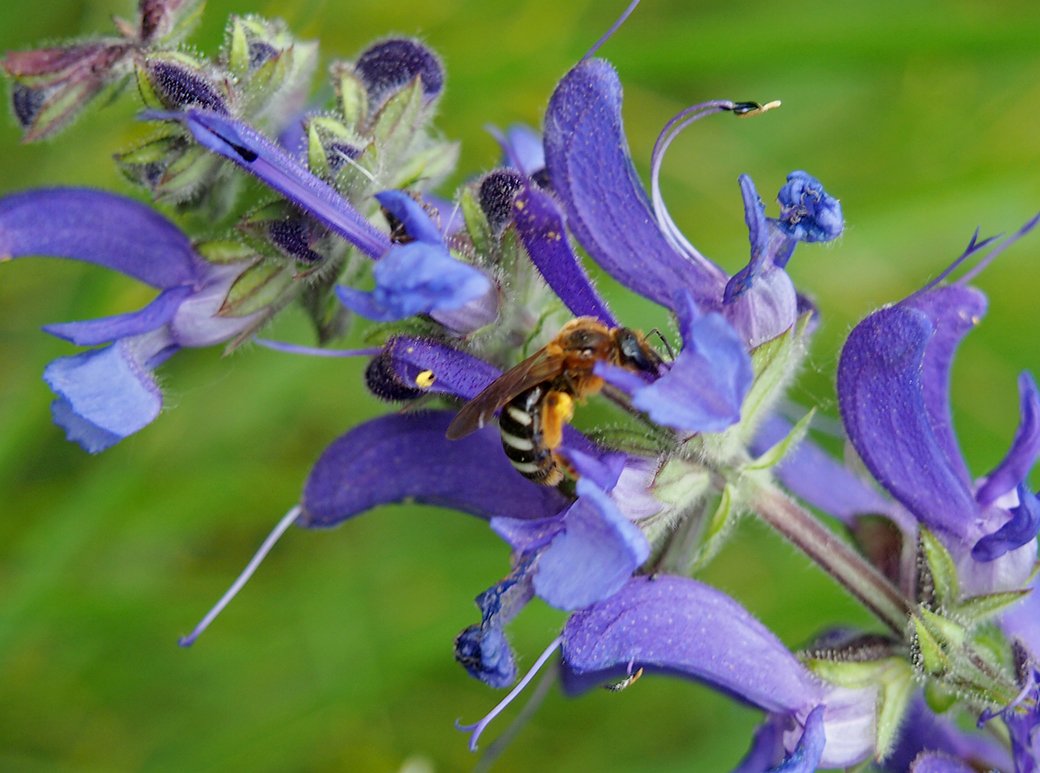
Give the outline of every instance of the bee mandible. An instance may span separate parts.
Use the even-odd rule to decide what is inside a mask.
[[[563,427],[572,419],[575,402],[600,391],[604,381],[592,371],[596,363],[604,362],[638,372],[657,376],[663,361],[639,333],[624,327],[609,327],[593,317],[579,317],[567,323],[547,345],[500,376],[462,408],[447,429],[448,439],[459,439],[484,426],[498,409],[502,408],[499,423],[504,451],[515,469],[530,480],[546,486],[557,486],[563,479],[567,464],[556,451],[562,441]]]

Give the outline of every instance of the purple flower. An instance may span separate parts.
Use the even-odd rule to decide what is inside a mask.
[[[405,233],[414,241],[390,249],[375,265],[373,272],[376,286],[374,292],[368,293],[342,286],[336,289],[341,302],[353,311],[369,319],[382,322],[399,320],[423,313],[445,313],[444,322],[452,319],[445,314],[460,310],[468,304],[481,301],[483,325],[493,321],[497,308],[491,282],[482,272],[451,257],[442,237],[419,203],[404,193],[392,191],[377,195],[378,202],[403,224]]]
[[[957,344],[985,313],[986,297],[966,283],[977,271],[950,285],[939,283],[949,273],[900,302],[871,314],[853,330],[843,350],[837,376],[840,406],[850,440],[874,477],[921,523],[942,537],[958,565],[962,590],[966,596],[1022,587],[1034,566],[1040,512],[1035,495],[1022,484],[1040,452],[1040,396],[1031,375],[1023,373],[1019,380],[1021,422],[1006,457],[976,485],[970,476],[954,435],[949,405],[950,369]],[[1038,223],[1035,218],[993,252],[989,259]],[[953,266],[990,243],[973,239],[966,253]]]
[[[7,259],[43,255],[75,259],[103,266],[153,286],[161,292],[150,304],[138,311],[97,320],[52,324],[44,330],[81,346],[103,346],[50,363],[43,376],[59,398],[53,404],[54,419],[73,440],[92,453],[100,452],[152,422],[162,409],[162,393],[151,371],[181,347],[207,346],[227,340],[259,324],[263,312],[238,317],[218,315],[231,283],[242,272],[242,266],[214,266],[198,258],[186,236],[166,219],[145,206],[124,197],[89,189],[41,189],[0,198],[0,255]]]
[[[333,187],[310,172],[299,160],[246,124],[213,112],[190,110],[182,114],[152,113],[149,117],[182,120],[199,143],[210,150],[235,162],[285,197],[304,212],[326,225],[377,262],[373,270],[377,288],[370,294],[352,288],[338,287],[339,300],[360,315],[379,321],[394,321],[422,313],[443,313],[448,321],[457,323],[462,333],[493,320],[497,309],[495,287],[481,270],[451,258],[443,239],[420,205],[403,192],[389,191],[378,195],[379,202],[402,223],[410,243],[394,245],[388,236],[372,226],[362,214]]]
[[[690,579],[665,575],[631,578],[619,592],[571,616],[561,636],[564,686],[572,694],[643,669],[702,681],[771,714],[774,726],[782,728],[776,748],[756,750],[770,766],[788,756],[788,764],[803,761],[794,771],[851,765],[867,757],[873,749],[873,719],[876,697],[874,689],[848,690],[826,685],[808,671],[771,632],[734,601],[721,592]],[[840,733],[826,731],[830,726],[841,727]]]
[[[686,290],[702,313],[721,312],[737,329],[750,348],[791,328],[799,312],[797,295],[783,270],[797,241],[822,241],[835,238],[843,228],[839,203],[825,193],[817,180],[803,172],[792,173],[780,194],[781,216],[778,220],[767,219],[749,178],[741,177],[752,250],[750,265],[730,280],[722,269],[699,253],[675,227],[659,193],[658,176],[665,149],[684,127],[703,116],[724,111],[745,114],[764,108],[747,103],[711,102],[684,110],[667,124],[653,152],[652,200],[643,190],[631,161],[621,121],[621,87],[614,69],[604,60],[585,59],[565,76],[553,94],[545,120],[545,156],[550,185],[561,201],[567,226],[601,267],[632,290],[673,310],[683,303],[675,288]],[[572,306],[569,296],[561,294],[566,304]]]

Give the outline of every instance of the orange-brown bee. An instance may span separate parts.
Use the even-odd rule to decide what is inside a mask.
[[[503,408],[499,421],[503,447],[508,458],[517,471],[534,482],[553,487],[562,481],[566,464],[554,450],[561,444],[563,428],[573,415],[574,402],[601,391],[603,380],[592,372],[595,364],[602,361],[635,371],[657,375],[662,364],[660,356],[647,345],[642,335],[625,327],[610,328],[593,317],[581,317],[568,322],[554,339],[541,349],[503,374],[463,407],[448,427],[446,435],[449,439],[459,439],[484,426],[498,408]]]

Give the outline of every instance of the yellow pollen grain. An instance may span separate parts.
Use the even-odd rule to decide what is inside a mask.
[[[423,389],[428,389],[435,383],[436,379],[434,372],[431,370],[423,370],[415,377],[415,382],[417,386]]]
[[[522,211],[523,210],[525,206],[525,202],[521,200],[517,200],[515,203],[515,208]]]

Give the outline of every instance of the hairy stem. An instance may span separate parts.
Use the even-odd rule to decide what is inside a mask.
[[[907,623],[914,611],[914,605],[888,579],[852,547],[818,521],[811,513],[789,499],[786,494],[769,484],[761,484],[756,487],[749,503],[751,508],[766,522],[827,572],[901,639],[905,636]]]

